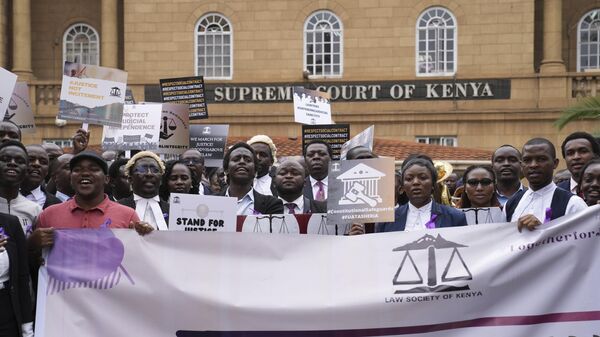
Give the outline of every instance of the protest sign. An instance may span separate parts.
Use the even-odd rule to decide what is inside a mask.
[[[459,227],[347,237],[284,235],[251,235],[243,233],[184,233],[161,231],[143,237],[131,230],[57,230],[54,245],[40,271],[36,323],[36,337],[69,336],[160,336],[199,337],[217,336],[246,337],[282,336],[335,337],[395,336],[414,337],[592,336],[599,333],[600,305],[597,295],[600,247],[600,206],[593,206],[582,212],[557,219],[530,231],[519,233],[514,223]]]
[[[485,208],[467,208],[459,209],[465,214],[467,221],[468,225],[486,224],[495,223],[501,223],[506,222],[506,218],[503,213],[501,207],[487,207]]]
[[[379,158],[375,159],[347,160],[330,163],[328,179],[328,191],[327,204],[328,214],[327,221],[331,224],[362,223],[394,221],[394,191],[395,179],[393,158]]]
[[[232,232],[236,232],[236,219],[237,199],[228,197],[173,193],[170,195],[169,226],[169,230],[174,231],[211,231]]]
[[[228,135],[229,125],[206,125],[194,124],[189,127],[190,137],[190,148],[194,148],[201,152],[205,159],[205,167],[221,167]]]
[[[102,149],[107,150],[157,150],[159,145],[159,139],[162,109],[162,104],[138,104],[134,105],[125,105],[123,114],[122,125],[121,127],[104,126],[103,132]]]
[[[26,82],[17,82],[9,102],[4,119],[14,122],[20,129],[24,133],[35,133],[35,124],[33,112],[31,106],[29,95],[29,89]]]
[[[189,119],[192,120],[208,118],[208,114],[206,102],[204,82],[202,75],[195,77],[189,77],[165,79],[160,79],[161,95],[162,102],[169,103],[174,103],[189,104]]]
[[[92,124],[97,124],[116,127],[120,127],[122,122],[127,78],[127,73],[118,69],[69,62],[65,61],[64,65],[58,119],[71,120]]]
[[[342,145],[349,140],[350,130],[350,124],[332,124],[330,125],[302,125],[302,148],[304,153],[304,151],[306,144],[314,140],[321,140],[329,144],[332,150],[332,160],[340,160],[340,153]]]
[[[125,98],[124,100],[125,104],[136,104],[135,99],[133,95],[132,89],[128,88],[126,90]]]
[[[162,115],[161,119],[159,148],[157,153],[181,154],[189,148],[189,105],[183,104],[162,103]]]
[[[9,106],[10,101],[14,90],[17,79],[17,75],[5,69],[0,67],[0,112],[6,111]]]
[[[293,97],[295,122],[305,124],[314,125],[331,124],[333,123],[331,115],[330,97],[328,93],[319,91],[306,89],[302,87],[294,87],[294,92]]]
[[[372,151],[373,149],[374,129],[374,124],[364,130],[342,145],[340,151],[340,158],[345,161],[347,152],[351,149],[358,146],[362,146],[367,148]]]

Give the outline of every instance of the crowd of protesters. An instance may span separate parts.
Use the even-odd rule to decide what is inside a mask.
[[[238,215],[327,213],[329,163],[332,159],[332,150],[326,142],[316,140],[307,144],[300,159],[288,158],[284,161],[277,161],[277,147],[267,135],[257,135],[244,142],[237,143],[226,150],[221,168],[206,168],[201,152],[191,148],[174,160],[164,161],[152,151],[140,151],[126,159],[124,153],[109,151],[101,154],[88,150],[89,132],[80,128],[73,137],[73,153],[67,153],[53,144],[23,146],[19,128],[10,121],[1,121],[0,129],[0,336],[33,336],[32,294],[36,284],[37,269],[41,263],[41,249],[53,246],[55,229],[69,228],[131,228],[143,236],[155,230],[168,230],[169,199],[170,193],[180,193],[236,197]],[[433,161],[425,155],[415,154],[405,159],[396,175],[395,221],[370,225],[352,223],[348,235],[358,235],[371,232],[407,231],[468,225],[461,208],[500,207],[507,222],[515,222],[520,230],[525,228],[532,230],[544,223],[600,203],[600,146],[597,139],[585,132],[575,132],[567,137],[559,148],[568,168],[559,175],[553,174],[559,163],[554,145],[547,139],[533,138],[521,146],[503,145],[495,150],[488,165],[469,166],[462,176],[455,172],[441,179]],[[359,146],[348,150],[346,160],[377,158],[377,154],[367,147]]]

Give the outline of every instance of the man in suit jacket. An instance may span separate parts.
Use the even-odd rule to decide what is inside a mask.
[[[277,149],[271,138],[265,135],[256,135],[246,142],[254,149],[258,159],[256,169],[257,174],[253,186],[255,190],[264,195],[271,195],[277,197],[277,191],[274,184],[271,173],[271,170],[276,160],[276,155]]]
[[[263,195],[255,191],[253,187],[254,178],[256,173],[255,168],[258,160],[252,147],[246,143],[240,142],[232,146],[226,153],[223,160],[223,167],[230,183],[228,188],[224,191],[223,196],[237,197],[237,215],[281,214],[283,213],[283,205],[281,201],[275,197]]]
[[[328,143],[320,140],[310,141],[305,147],[304,152],[304,157],[309,171],[309,175],[305,180],[303,193],[305,197],[311,200],[326,201],[328,194],[328,176],[329,162],[331,161],[332,151]]]
[[[436,228],[444,227],[465,226],[467,225],[466,218],[463,212],[450,207],[444,206],[432,201],[431,216]],[[393,222],[380,223],[376,225],[375,232],[381,232],[404,231],[406,226],[407,214],[408,216],[409,203],[398,206],[395,211],[395,221]]]
[[[574,194],[577,194],[577,186],[581,171],[585,164],[596,157],[600,157],[600,146],[593,136],[585,132],[575,132],[566,137],[561,146],[562,155],[566,162],[567,168],[571,174],[571,179],[557,184],[557,186]]]
[[[138,216],[141,220],[148,223],[158,230],[168,230],[168,217],[169,207],[167,202],[160,200],[159,193],[161,179],[165,169],[164,165],[159,157],[151,151],[141,151],[132,157],[125,166],[125,171],[129,178],[134,195],[117,201],[121,204],[129,207],[135,209]]]
[[[4,305],[2,311],[12,311],[15,322],[6,322],[0,323],[0,329],[2,330],[8,326],[2,323],[10,325],[19,330],[17,331],[18,336],[33,336],[33,329],[32,298],[29,283],[29,274],[27,250],[25,236],[22,230],[18,218],[9,214],[0,213],[0,229],[1,227],[5,235],[0,235],[0,255],[4,249],[8,256],[8,280],[2,279],[0,285],[0,302]],[[0,275],[5,272],[0,267]],[[11,302],[10,307],[7,302]]]
[[[322,201],[311,200],[303,195],[303,188],[305,177],[305,171],[301,164],[295,160],[291,159],[280,164],[277,168],[274,180],[278,193],[279,199],[284,203],[284,214],[316,213],[327,213],[327,206],[326,202]]]
[[[50,161],[47,153],[41,145],[30,145],[26,147],[29,163],[27,174],[21,185],[21,194],[29,200],[35,202],[44,209],[52,205],[61,203],[62,201],[55,196],[47,192],[43,186],[44,180],[48,173],[49,165]]]

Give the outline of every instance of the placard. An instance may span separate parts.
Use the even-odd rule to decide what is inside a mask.
[[[372,125],[361,132],[345,143],[341,147],[340,154],[341,160],[345,160],[347,152],[351,149],[358,146],[363,146],[367,148],[373,152],[374,130],[374,125]]]
[[[161,95],[162,102],[169,103],[176,103],[189,104],[189,119],[192,120],[208,118],[208,114],[205,95],[205,90],[203,76],[198,76],[194,77],[188,77],[164,79],[160,79]]]
[[[4,119],[7,119],[15,123],[20,129],[22,133],[35,133],[36,128],[35,127],[34,115],[31,106],[29,95],[29,89],[26,82],[17,82],[9,102]]]
[[[17,75],[5,69],[0,67],[0,111],[6,111],[9,106],[10,101],[14,90],[17,79]]]
[[[171,193],[169,203],[170,207],[169,214],[169,230],[174,231],[211,231],[232,232],[236,232],[236,219],[237,199],[232,197],[214,196],[208,196],[192,194]]]
[[[127,86],[125,97],[125,104],[136,104],[134,96],[132,90],[128,87]]]
[[[333,124],[331,115],[330,96],[328,93],[308,89],[301,87],[294,87],[294,92],[293,97],[295,122],[303,124],[316,125]]]
[[[306,144],[314,140],[321,140],[329,144],[332,150],[332,160],[339,160],[342,145],[349,140],[350,134],[350,124],[332,124],[330,125],[302,125],[302,143],[303,155]]]
[[[375,159],[347,160],[330,163],[328,179],[327,220],[330,224],[364,223],[394,221],[394,193],[395,179],[393,158],[377,158]]]
[[[502,223],[506,222],[506,218],[502,211],[501,207],[487,207],[485,208],[467,208],[459,209],[465,214],[467,221],[468,225],[488,224],[495,223]]]
[[[125,150],[157,150],[159,145],[159,139],[162,111],[162,104],[137,104],[133,105],[125,105],[123,114],[122,127],[117,127],[105,126],[103,130],[103,135],[102,146],[103,150]]]
[[[189,126],[190,138],[190,148],[195,148],[204,155],[206,167],[222,167],[224,154],[228,135],[229,125],[209,125],[193,124]]]
[[[69,62],[65,61],[64,65],[59,110],[58,118],[92,124],[97,124],[116,127],[120,127],[122,122],[127,78],[127,72],[117,69]]]
[[[161,119],[159,148],[157,153],[181,154],[189,148],[189,106],[185,104],[162,103],[162,114]]]

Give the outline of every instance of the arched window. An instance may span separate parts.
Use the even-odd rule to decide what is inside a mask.
[[[584,71],[587,69],[600,69],[600,9],[595,9],[583,16],[578,26],[578,49],[577,64],[578,71]]]
[[[310,15],[305,22],[304,33],[304,69],[308,70],[312,76],[319,76],[323,77],[334,76],[341,76],[343,71],[343,27],[341,22],[337,16],[329,11],[321,10]]]
[[[63,61],[67,61],[93,65],[99,65],[99,36],[96,30],[87,24],[79,23],[68,28],[63,37]]]
[[[416,49],[416,69],[417,75],[428,76],[438,76],[453,75],[456,70],[456,42],[457,32],[456,21],[452,13],[446,9],[441,7],[432,7],[423,12],[417,21]]]
[[[232,35],[232,27],[229,21],[222,15],[215,13],[211,13],[202,17],[198,22],[195,30],[196,34],[195,56],[196,62],[196,74],[209,79],[232,79],[232,44],[233,40]]]

